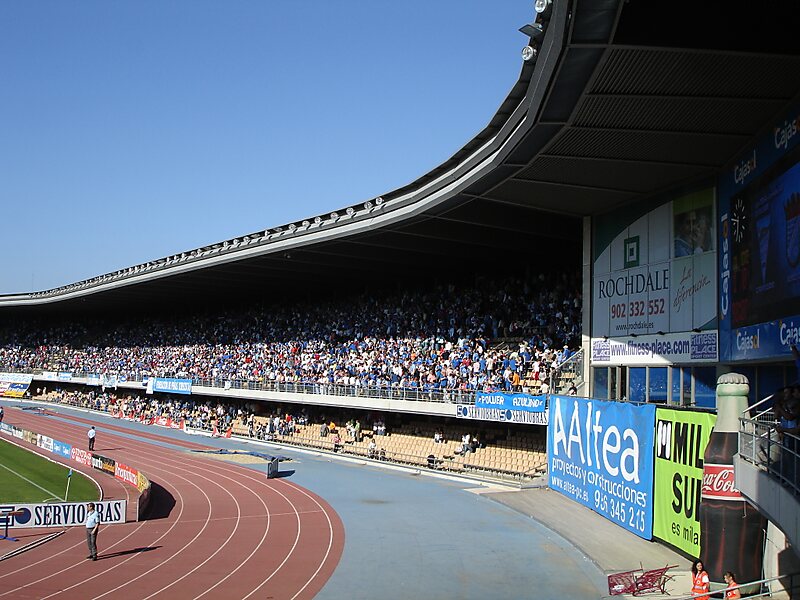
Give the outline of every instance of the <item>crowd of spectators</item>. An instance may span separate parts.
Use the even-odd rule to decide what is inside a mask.
[[[71,390],[59,387],[52,390],[42,387],[34,388],[31,395],[33,399],[108,413],[132,420],[148,422],[162,417],[170,419],[176,423],[184,422],[185,426],[210,432],[216,430],[222,436],[235,425],[239,425],[249,437],[269,441],[277,435],[290,436],[294,434],[296,427],[319,422],[319,436],[324,437],[345,434],[347,441],[360,441],[362,437],[362,420],[372,436],[388,435],[384,418],[379,414],[366,413],[359,416],[347,409],[326,409],[312,406],[292,405],[288,408],[264,402],[253,402],[240,400],[175,398],[168,395],[144,395],[131,392],[88,390],[83,386],[71,386]],[[344,424],[343,428],[337,425],[337,419]],[[345,415],[350,417],[344,422]]]
[[[237,417],[243,415],[242,407],[229,402],[205,400],[164,398],[153,396],[143,396],[139,394],[77,389],[70,390],[58,388],[50,391],[45,387],[39,387],[34,390],[33,398],[66,405],[104,412],[119,413],[134,420],[145,420],[164,417],[177,421],[185,420],[186,426],[211,431],[215,425],[222,430],[228,429]]]
[[[13,322],[0,325],[0,370],[70,372],[77,375],[112,374],[134,381],[147,377],[187,378],[221,387],[226,382],[329,384],[375,389],[521,391],[524,378],[546,381],[549,370],[567,358],[580,343],[581,301],[577,277],[563,273],[526,278],[512,277],[499,281],[479,280],[468,285],[444,284],[428,290],[365,294],[336,300],[255,307],[122,321],[86,319],[55,324]],[[495,344],[499,340],[510,340],[509,344]]]

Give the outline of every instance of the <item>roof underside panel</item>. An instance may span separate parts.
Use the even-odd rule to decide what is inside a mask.
[[[711,164],[712,159],[719,156],[719,148],[726,149],[729,154],[735,153],[748,138],[741,136],[699,134],[701,133],[677,134],[670,132],[645,132],[625,130],[610,130],[572,127],[546,152],[549,156],[590,158],[600,157],[618,160],[683,164],[720,167],[720,164]]]
[[[658,96],[600,95],[592,94],[585,97],[577,109],[573,123],[575,127],[585,127],[639,131],[649,133],[667,132],[687,135],[710,134],[748,138],[763,125],[763,115],[769,113],[773,114],[785,106],[786,99],[760,99]]]
[[[787,57],[673,49],[617,48],[611,50],[589,93],[708,97],[759,98],[788,99],[797,93],[797,78],[786,78],[786,73],[797,66],[797,57]]]

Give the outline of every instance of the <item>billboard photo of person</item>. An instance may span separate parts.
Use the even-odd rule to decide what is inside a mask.
[[[676,199],[673,203],[673,257],[678,258],[701,254],[714,250],[714,228],[712,196],[705,191]]]

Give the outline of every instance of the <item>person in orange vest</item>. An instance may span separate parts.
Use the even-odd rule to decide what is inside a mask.
[[[701,595],[710,591],[710,584],[708,575],[704,568],[703,562],[698,559],[693,562],[692,567],[692,594],[695,596],[696,600],[709,600],[709,595]]]
[[[735,579],[735,575],[730,571],[725,572],[723,576],[728,588],[734,587],[738,585]],[[738,589],[729,589],[725,590],[725,599],[740,599],[742,598],[740,590]]]

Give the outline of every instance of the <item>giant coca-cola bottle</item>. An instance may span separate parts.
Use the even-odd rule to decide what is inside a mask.
[[[738,374],[730,373],[720,377],[717,384],[717,419],[704,454],[703,480],[700,507],[701,545],[700,557],[709,575],[710,580],[724,587],[723,573],[727,571],[734,572],[739,583],[761,580],[763,539],[766,521],[753,505],[748,502],[737,489],[734,475],[733,458],[738,449],[739,417],[746,408],[749,389],[747,378]]]

